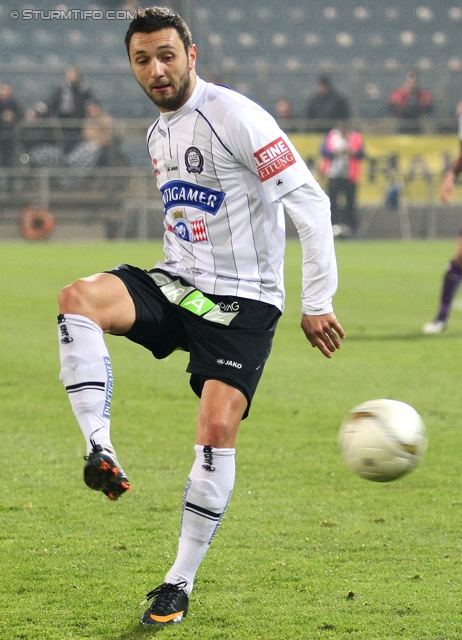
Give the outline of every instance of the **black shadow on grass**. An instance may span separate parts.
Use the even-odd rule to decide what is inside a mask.
[[[136,627],[131,628],[133,629],[128,629],[119,635],[115,636],[112,640],[143,640],[148,638],[153,637],[165,629],[161,626],[144,627],[140,625]]]
[[[437,340],[459,339],[462,335],[462,332],[457,333],[430,335],[424,335],[420,333],[396,334],[383,334],[367,335],[363,334],[351,335],[347,335],[348,342],[357,341],[404,341],[402,340],[411,341],[422,341],[420,340],[431,342]]]

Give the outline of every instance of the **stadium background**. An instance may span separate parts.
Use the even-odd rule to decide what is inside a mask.
[[[364,237],[431,237],[455,235],[459,224],[460,187],[452,207],[441,207],[436,191],[443,172],[459,151],[455,106],[462,98],[462,55],[461,51],[462,3],[451,0],[332,0],[279,1],[177,0],[163,3],[179,11],[189,23],[199,50],[198,74],[241,91],[273,113],[277,99],[287,97],[294,107],[291,138],[316,175],[321,135],[308,133],[304,114],[320,73],[330,75],[336,87],[349,98],[354,126],[364,134],[367,155],[358,196]],[[130,69],[123,42],[128,20],[69,19],[47,20],[48,12],[57,9],[105,10],[134,9],[132,5],[107,0],[96,3],[79,0],[61,4],[48,1],[27,3],[5,0],[0,4],[0,82],[10,83],[24,109],[46,99],[61,80],[66,67],[74,64],[82,71],[85,82],[90,85],[104,110],[113,116],[126,164],[122,167],[92,171],[91,177],[83,173],[66,188],[59,188],[56,171],[35,171],[19,159],[13,171],[14,189],[0,194],[0,238],[19,238],[18,217],[26,205],[42,205],[50,209],[58,222],[53,237],[59,239],[79,237],[158,237],[161,233],[161,209],[144,143],[146,127],[157,117],[157,110],[139,88]],[[401,85],[408,68],[418,68],[422,86],[432,92],[435,106],[419,136],[397,135],[397,122],[385,113],[389,91]],[[399,205],[393,210],[385,206],[387,192],[396,186],[400,191]],[[26,20],[21,16],[24,9],[41,10],[36,19]],[[17,20],[10,17],[12,10],[20,13]],[[394,156],[398,160],[396,170],[390,161]]]

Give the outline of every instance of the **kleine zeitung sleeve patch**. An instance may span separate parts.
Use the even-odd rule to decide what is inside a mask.
[[[296,163],[296,159],[284,139],[280,137],[275,140],[254,153],[255,161],[261,183],[273,177],[292,165]]]

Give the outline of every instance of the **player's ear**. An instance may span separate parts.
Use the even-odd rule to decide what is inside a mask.
[[[197,53],[195,44],[192,44],[189,49],[188,55],[189,57],[189,67],[192,71],[195,67],[196,57]]]

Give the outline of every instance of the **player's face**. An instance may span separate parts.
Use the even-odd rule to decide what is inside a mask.
[[[129,51],[132,69],[139,84],[156,105],[162,113],[177,110],[188,100],[195,86],[195,70],[196,48],[193,44],[187,53],[176,29],[169,28],[147,34],[139,32],[132,34]]]

